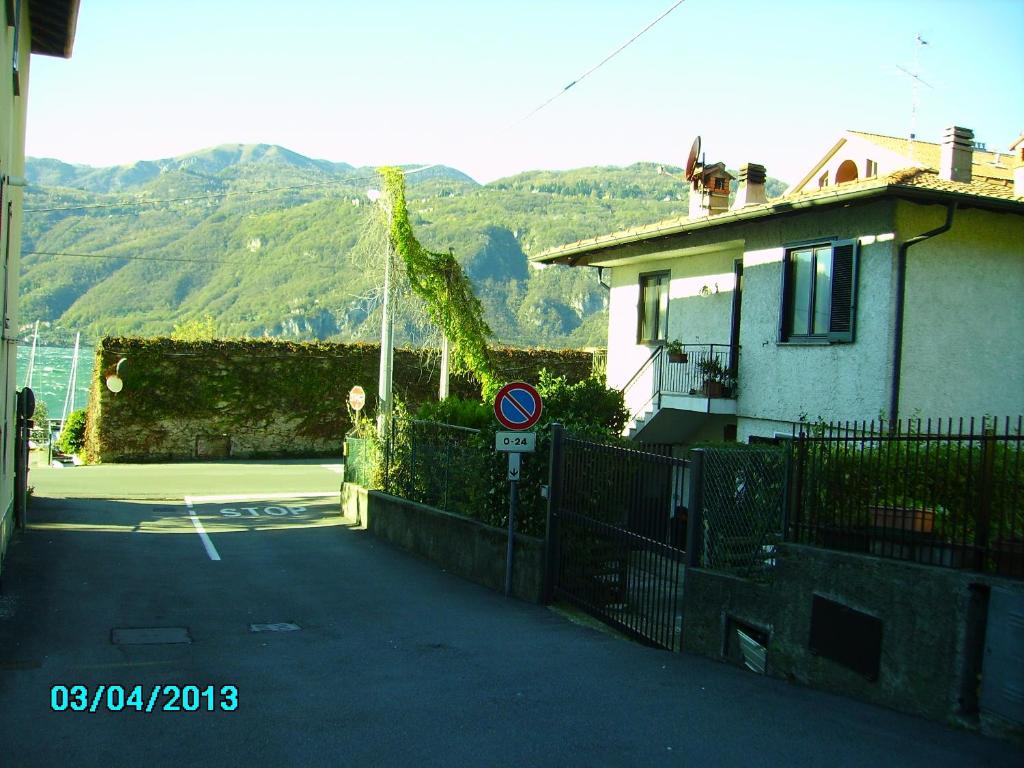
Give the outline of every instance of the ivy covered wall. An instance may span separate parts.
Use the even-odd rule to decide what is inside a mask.
[[[244,340],[182,341],[117,337],[103,339],[98,345],[95,377],[91,389],[86,440],[86,458],[93,462],[141,462],[231,457],[340,456],[345,432],[350,428],[347,400],[349,390],[358,383],[367,393],[366,413],[374,414],[379,363],[379,344],[295,343],[262,339]],[[494,367],[501,379],[535,381],[542,367],[575,382],[587,377],[592,369],[592,353],[574,350],[497,349],[492,350]],[[437,398],[439,361],[409,350],[395,350],[394,387],[397,396],[412,406]],[[480,385],[468,378],[452,377],[451,394],[463,397],[480,397]],[[104,379],[124,357],[119,373],[124,388],[115,395],[104,386]]]

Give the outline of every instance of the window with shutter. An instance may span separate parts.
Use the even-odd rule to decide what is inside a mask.
[[[784,262],[783,285],[783,298],[780,327],[780,342],[834,343],[853,342],[854,336],[856,287],[856,240],[798,246],[787,249]]]

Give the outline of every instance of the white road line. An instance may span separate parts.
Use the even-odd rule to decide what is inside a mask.
[[[186,497],[186,504],[190,498],[191,503],[203,503],[221,501],[232,501],[276,499],[319,498],[335,497],[339,495],[339,491],[324,491],[319,492],[279,493],[258,493],[227,495],[196,496]]]
[[[220,562],[221,558],[212,542],[195,512],[193,508],[193,498],[186,496],[184,500],[189,511],[190,519],[201,539],[205,549],[211,560]]]

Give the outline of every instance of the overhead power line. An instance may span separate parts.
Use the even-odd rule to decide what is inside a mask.
[[[535,108],[515,123],[511,127],[524,122],[554,101],[620,53],[661,21],[681,5],[686,0],[679,0],[670,7],[645,27],[591,68],[580,75],[559,91]]]

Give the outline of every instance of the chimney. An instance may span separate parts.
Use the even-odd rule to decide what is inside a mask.
[[[738,210],[748,206],[761,204],[767,202],[765,190],[766,172],[764,165],[751,163],[740,167],[737,192],[730,210]]]
[[[1010,164],[1013,169],[1013,185],[1014,195],[1018,197],[1024,197],[1024,134],[1021,134],[1010,147],[1013,159]]]
[[[955,126],[951,126],[945,131],[940,150],[940,158],[939,177],[944,180],[969,183],[972,179],[973,144],[973,132],[969,129]]]

